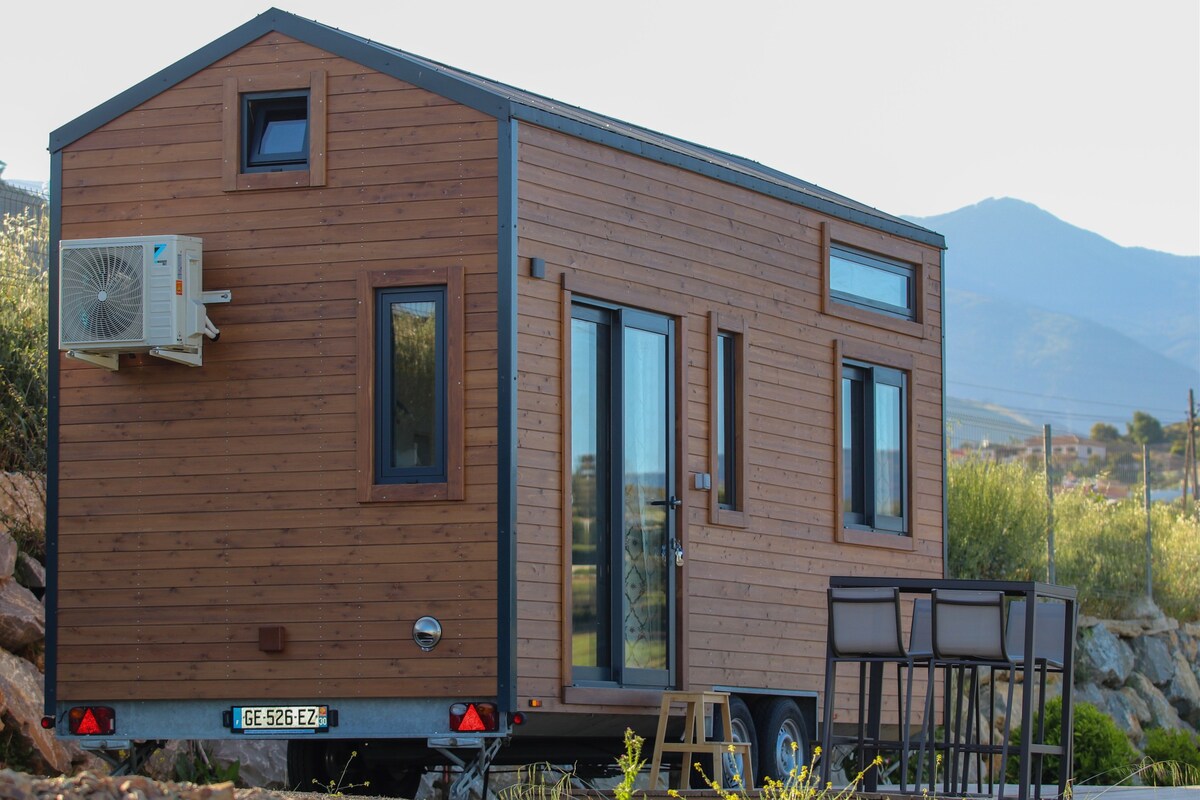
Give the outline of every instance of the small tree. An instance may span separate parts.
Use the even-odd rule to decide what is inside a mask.
[[[1090,428],[1090,438],[1095,441],[1104,442],[1110,442],[1120,440],[1120,434],[1117,428],[1110,424],[1098,422]]]
[[[1144,411],[1135,411],[1131,422],[1127,423],[1128,435],[1131,440],[1139,444],[1155,444],[1163,442],[1165,438],[1164,430],[1159,420]]]
[[[0,524],[7,527],[25,551],[40,557],[44,546],[44,524],[47,421],[48,282],[42,256],[48,249],[48,234],[45,215],[5,216],[0,231]]]

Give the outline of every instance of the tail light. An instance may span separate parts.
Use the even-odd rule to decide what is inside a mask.
[[[473,703],[457,703],[451,706],[449,714],[450,730],[460,733],[485,732],[494,732],[499,730],[499,716],[497,706],[492,703],[481,702]]]
[[[109,707],[99,706],[72,707],[68,714],[68,729],[71,734],[83,736],[102,735],[112,735],[115,731],[115,710]]]

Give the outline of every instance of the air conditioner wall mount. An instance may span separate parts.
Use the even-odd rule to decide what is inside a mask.
[[[220,333],[207,318],[206,303],[231,302],[230,291],[202,291],[202,239],[177,235],[162,235],[95,239],[65,240],[60,243],[59,304],[59,348],[71,357],[115,371],[118,353],[142,352],[193,366],[201,366],[204,337],[215,339]]]

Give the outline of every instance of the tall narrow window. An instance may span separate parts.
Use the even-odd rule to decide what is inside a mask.
[[[732,334],[721,332],[717,337],[716,360],[716,384],[717,404],[715,415],[717,429],[716,436],[717,451],[715,485],[718,507],[724,509],[736,509],[740,501],[736,479],[738,466],[736,458],[738,450],[736,421],[739,410],[736,388],[738,384],[738,366],[735,354],[736,339]]]
[[[571,427],[569,432],[571,509],[571,678],[577,683],[664,687],[673,682],[674,651],[676,519],[679,502],[675,497],[674,421],[676,414],[674,376],[674,323],[670,318],[593,301],[573,303],[570,322]]]
[[[445,355],[445,287],[380,290],[377,301],[377,421],[378,443],[375,466],[377,483],[446,482]]]
[[[842,367],[841,420],[843,515],[845,525],[902,534],[908,532],[908,507],[906,375],[898,370],[856,362],[846,362]]]
[[[746,430],[747,399],[746,387],[747,328],[744,320],[738,317],[711,312],[709,322],[709,398],[711,418],[709,437],[709,464],[711,483],[709,490],[709,519],[712,524],[744,528],[748,523],[746,461],[748,452]]]

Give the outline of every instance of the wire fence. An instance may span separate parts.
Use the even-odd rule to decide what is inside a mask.
[[[17,217],[27,215],[36,220],[43,218],[48,212],[48,198],[44,192],[38,192],[0,180],[0,222],[9,217]],[[39,266],[43,272],[49,267],[49,251],[43,243],[39,241],[31,246],[30,255],[31,262]]]
[[[1052,435],[1050,428],[1013,420],[947,412],[946,433],[950,479],[948,486],[950,569],[964,577],[994,571],[989,577],[1019,575],[1076,586],[1087,614],[1121,616],[1148,600],[1170,615],[1185,620],[1200,619],[1200,516],[1194,496],[1181,499],[1184,476],[1194,470],[1185,457],[1164,444],[1153,449],[1127,441],[1097,441],[1070,433]]]

